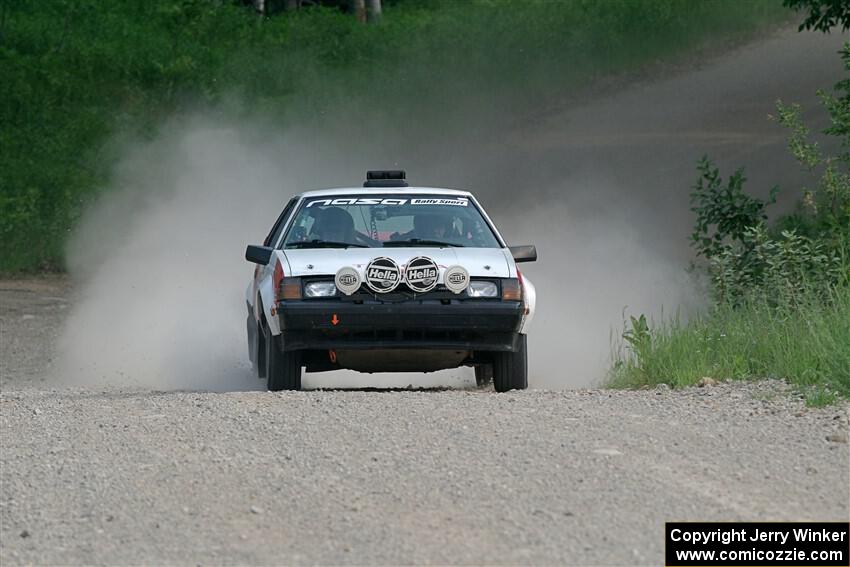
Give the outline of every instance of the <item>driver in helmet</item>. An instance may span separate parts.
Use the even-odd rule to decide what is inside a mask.
[[[419,214],[414,216],[414,227],[413,231],[418,238],[427,239],[441,239],[449,235],[449,221],[441,215],[431,214]]]
[[[431,213],[419,213],[414,216],[413,221],[413,229],[405,233],[396,233],[392,235],[391,240],[409,240],[413,238],[428,240],[442,240],[453,236],[451,228],[451,221],[442,215]]]
[[[357,242],[353,219],[349,213],[343,209],[338,207],[331,207],[320,211],[322,213],[316,217],[316,225],[313,231],[315,235],[325,241],[334,242],[340,242],[353,244]]]

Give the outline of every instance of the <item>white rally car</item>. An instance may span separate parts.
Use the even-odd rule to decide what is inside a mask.
[[[257,265],[246,292],[249,356],[260,377],[267,377],[269,390],[296,390],[301,388],[302,367],[308,372],[348,369],[364,372],[426,372],[466,365],[475,367],[476,379],[480,386],[492,379],[497,392],[527,388],[527,331],[535,310],[535,288],[515,264],[538,259],[535,246],[508,247],[480,205],[468,191],[407,186],[403,171],[369,171],[364,187],[309,191],[291,198],[261,245],[248,245],[245,258]]]

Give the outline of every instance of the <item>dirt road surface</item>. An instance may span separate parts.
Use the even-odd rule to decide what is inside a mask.
[[[162,392],[128,386],[136,376],[101,387],[69,387],[52,361],[57,333],[80,292],[62,278],[0,281],[0,564],[155,564],[288,563],[355,564],[661,564],[665,520],[847,520],[850,513],[850,464],[847,404],[812,410],[782,383],[728,384],[678,391],[533,390],[499,395],[483,390],[258,392],[258,381],[236,382],[231,393]],[[628,177],[636,165],[665,155],[666,150],[651,151],[647,141],[667,143],[677,168],[660,171],[667,182],[680,185],[692,179],[692,153],[708,143],[724,161],[767,163],[782,150],[783,139],[756,114],[769,112],[775,98],[809,95],[837,75],[834,41],[786,34],[750,49],[743,49],[697,72],[698,83],[677,78],[634,88],[589,108],[598,116],[611,114],[610,122],[584,122],[580,111],[549,118],[519,142],[518,159],[550,153],[570,156],[546,161],[566,171],[542,171],[540,175],[582,178],[584,168],[604,171],[614,180]],[[614,112],[627,112],[634,99],[662,101],[655,112],[620,122]],[[584,376],[531,376],[532,387],[586,383]],[[610,146],[618,158],[597,164],[582,152],[593,144]],[[680,209],[684,202],[643,200],[622,194],[633,207]],[[769,53],[783,53],[769,42],[803,42],[772,66]],[[719,86],[718,77],[738,77],[735,89]],[[783,74],[801,78],[792,84],[778,80]],[[116,319],[104,312],[104,325]]]
[[[389,564],[660,564],[665,520],[843,520],[848,518],[848,406],[809,409],[780,382],[727,385],[678,391],[528,391],[500,395],[484,390],[412,391],[319,391],[277,394],[262,392],[158,392],[117,388],[59,388],[45,379],[55,332],[71,297],[64,279],[0,281],[0,389],[0,564],[254,563]]]

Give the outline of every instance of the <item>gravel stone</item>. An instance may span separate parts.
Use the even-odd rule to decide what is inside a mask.
[[[845,431],[831,434],[826,437],[827,441],[846,444],[848,443],[848,435]]]

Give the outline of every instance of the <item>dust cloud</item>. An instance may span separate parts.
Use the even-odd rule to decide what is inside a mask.
[[[468,188],[478,196],[510,244],[536,243],[541,261],[520,266],[538,288],[538,310],[530,335],[530,387],[555,389],[591,386],[602,381],[610,361],[611,335],[621,332],[624,315],[642,313],[655,316],[699,305],[699,294],[685,271],[690,257],[686,237],[690,221],[687,199],[696,161],[704,152],[715,156],[723,168],[750,164],[756,189],[795,182],[801,175],[784,150],[784,131],[765,119],[777,97],[812,105],[814,91],[840,75],[840,63],[834,55],[841,38],[787,32],[711,61],[699,69],[631,86],[584,104],[554,109],[530,119],[532,106],[521,105],[514,116],[470,116],[470,123],[383,125],[367,116],[316,117],[279,131],[257,115],[253,120],[227,120],[211,110],[167,123],[153,142],[122,142],[110,189],[87,213],[69,248],[69,265],[79,296],[61,336],[55,375],[65,382],[99,382],[160,389],[238,390],[263,388],[247,364],[244,291],[253,270],[243,259],[245,244],[260,242],[290,195],[311,188],[360,185],[366,169],[405,168],[412,185]],[[306,387],[343,386],[468,385],[472,382],[469,368],[426,375],[306,374]],[[792,85],[758,72],[771,60],[782,60],[786,75],[806,78]]]

